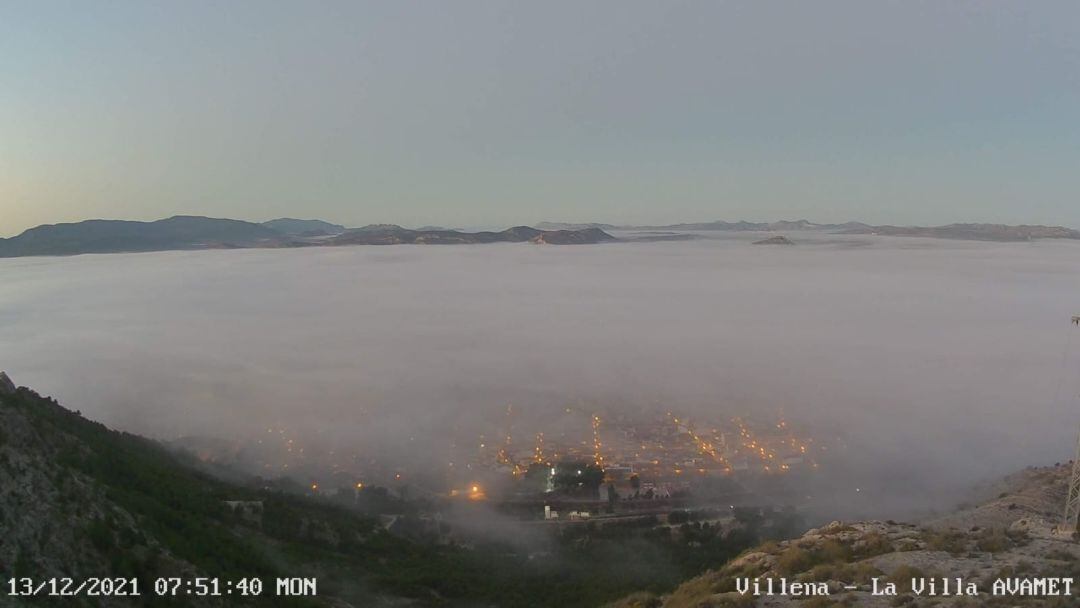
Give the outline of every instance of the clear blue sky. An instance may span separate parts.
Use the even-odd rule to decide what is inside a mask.
[[[269,2],[55,2],[0,2],[0,235],[12,235],[32,225],[93,217],[151,219],[182,213],[262,220],[280,216],[318,217],[353,225],[377,222],[466,226],[577,220],[645,223],[718,219],[856,219],[878,223],[943,223],[957,220],[1080,224],[1080,2],[767,2],[558,2]]]

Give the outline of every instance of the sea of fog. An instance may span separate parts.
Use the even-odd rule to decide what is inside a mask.
[[[796,246],[752,246],[761,235],[705,235],[698,240],[573,246],[514,244],[199,251],[0,260],[0,366],[16,380],[112,426],[166,439],[187,435],[246,437],[281,424],[358,445],[405,446],[412,458],[441,457],[451,445],[499,430],[504,405],[512,402],[534,427],[566,403],[591,403],[607,409],[656,407],[705,418],[778,411],[802,424],[843,434],[861,475],[875,475],[900,496],[933,497],[1024,466],[1069,460],[1080,423],[1080,338],[1068,319],[1080,311],[1080,242],[984,243],[904,238],[795,235]]]

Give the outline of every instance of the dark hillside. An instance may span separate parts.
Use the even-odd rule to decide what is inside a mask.
[[[194,460],[141,437],[108,429],[26,388],[16,388],[0,376],[0,571],[18,578],[74,577],[121,577],[138,580],[142,598],[66,599],[64,606],[361,606],[386,605],[493,606],[596,606],[636,590],[665,592],[687,577],[728,560],[759,537],[751,530],[727,536],[685,524],[679,535],[650,521],[636,528],[584,528],[555,538],[539,555],[507,542],[485,541],[466,547],[395,536],[351,504],[273,490],[268,483],[229,484],[201,472]],[[160,577],[240,579],[259,576],[270,590],[276,577],[317,577],[319,597],[290,603],[266,593],[260,598],[158,598],[152,593],[154,581]],[[257,514],[234,511],[226,501],[259,506]],[[13,605],[4,590],[0,605]]]
[[[40,255],[69,255],[89,253],[138,252],[183,249],[243,247],[260,246],[279,246],[287,243],[287,238],[279,232],[265,226],[237,220],[187,216],[176,217],[150,222],[110,220],[91,220],[75,223],[37,226],[9,239],[0,241],[0,257],[10,257]]]

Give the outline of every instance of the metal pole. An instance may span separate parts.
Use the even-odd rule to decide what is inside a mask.
[[[1077,447],[1074,456],[1064,514],[1062,530],[1070,534],[1075,533],[1080,525],[1080,435],[1078,435]],[[1072,323],[1080,327],[1080,315],[1072,316]]]
[[[1069,533],[1077,531],[1080,520],[1080,437],[1078,437],[1076,452],[1074,458],[1072,471],[1070,479],[1069,490],[1066,502],[1063,525],[1063,530]]]

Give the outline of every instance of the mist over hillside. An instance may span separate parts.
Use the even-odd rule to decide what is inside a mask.
[[[699,418],[782,414],[836,438],[851,457],[841,474],[852,479],[850,494],[837,496],[848,508],[871,515],[945,505],[972,482],[1031,464],[1067,459],[1074,437],[1076,373],[1065,375],[1068,319],[1080,297],[1075,271],[1080,249],[1070,242],[998,244],[826,235],[800,237],[798,247],[752,247],[761,234],[746,233],[681,242],[621,243],[584,249],[517,246],[208,251],[0,260],[0,359],[20,381],[79,406],[86,415],[116,427],[166,439],[183,436],[254,437],[271,426],[293,428],[313,452],[358,445],[376,447],[399,462],[420,468],[453,455],[460,445],[498,434],[505,405],[515,404],[525,428],[574,423],[556,415],[568,405],[612,411],[671,410]]]

